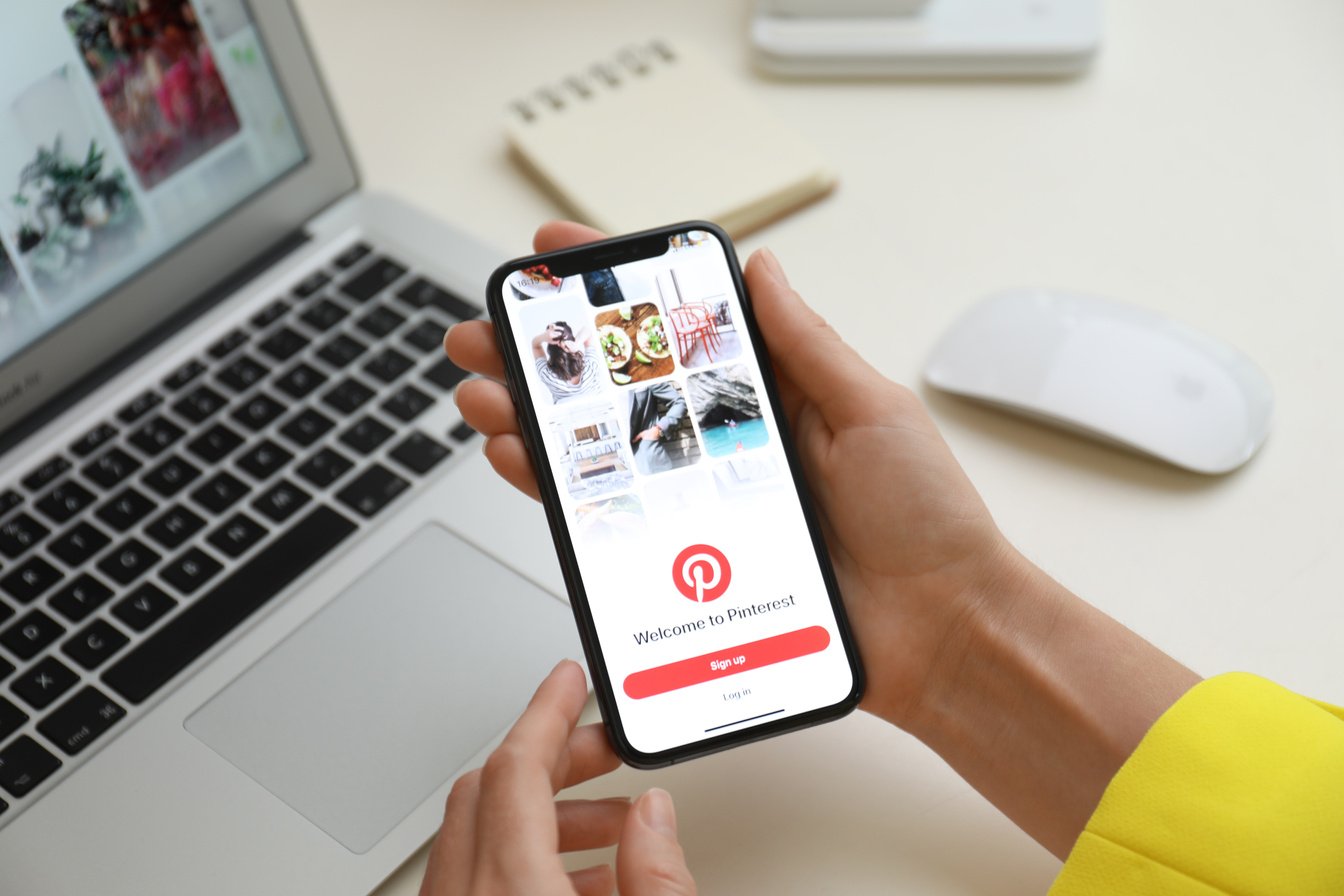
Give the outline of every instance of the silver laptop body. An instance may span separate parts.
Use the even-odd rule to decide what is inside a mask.
[[[402,202],[363,191],[289,4],[32,1],[6,12],[0,36],[0,893],[368,893],[435,830],[451,780],[495,743],[539,680],[562,656],[581,657],[541,513],[494,478],[451,399],[462,373],[445,364],[432,334],[479,311],[482,284],[502,255]]]

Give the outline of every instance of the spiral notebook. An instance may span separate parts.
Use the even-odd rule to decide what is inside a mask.
[[[656,40],[619,53],[534,92],[510,105],[506,131],[513,154],[578,218],[609,233],[622,233],[694,218],[712,219],[737,237],[830,192],[836,180],[817,151],[712,63],[687,49]]]

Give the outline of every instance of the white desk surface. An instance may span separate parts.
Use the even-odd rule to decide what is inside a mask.
[[[1332,0],[1129,0],[1109,3],[1105,51],[1091,74],[1071,83],[780,83],[754,76],[746,52],[746,0],[523,2],[300,0],[299,6],[370,187],[401,194],[517,255],[525,251],[536,224],[561,213],[506,157],[499,118],[507,101],[627,44],[656,36],[697,43],[824,150],[843,179],[835,195],[742,241],[741,251],[771,245],[802,292],[887,375],[913,385],[936,337],[968,303],[1001,286],[1040,284],[1087,290],[1154,307],[1225,338],[1257,360],[1278,390],[1275,429],[1259,457],[1227,479],[1200,478],[924,391],[950,443],[1013,541],[1065,584],[1204,674],[1249,669],[1321,698],[1343,703],[1344,555],[1344,231],[1344,5]],[[1059,863],[1010,824],[914,739],[861,713],[840,722],[656,773],[623,770],[582,790],[591,795],[634,793],[657,783],[675,794],[689,862],[705,894],[1044,894]],[[415,894],[425,857],[422,851],[379,891],[386,896]],[[630,145],[637,152],[640,122],[631,122]]]

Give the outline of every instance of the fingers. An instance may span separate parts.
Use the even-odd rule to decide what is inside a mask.
[[[603,848],[615,844],[619,838],[631,803],[627,798],[620,797],[600,800],[562,800],[555,803],[560,852],[567,852]]]
[[[572,887],[580,896],[611,896],[615,889],[616,881],[613,869],[608,865],[599,865],[567,873]]]
[[[866,380],[885,384],[885,380],[865,361],[790,287],[778,262],[768,250],[760,250],[750,256],[744,272],[756,317],[773,361],[785,379],[820,408],[832,427],[871,422],[873,411],[872,396],[856,385]]]
[[[520,428],[512,399],[506,387],[494,380],[476,379],[463,382],[456,391],[455,400],[465,419],[473,428],[488,438],[504,434],[520,435]]]
[[[475,847],[475,822],[480,789],[480,770],[474,770],[461,776],[453,785],[447,803],[444,820],[432,846],[420,896],[465,893],[470,883]]]
[[[550,252],[603,239],[606,235],[595,229],[572,221],[552,221],[541,226],[534,235],[533,246],[537,253]]]
[[[560,788],[567,788],[613,771],[621,765],[621,761],[611,748],[604,727],[600,722],[576,728],[569,740],[570,763],[567,775]]]
[[[540,501],[540,492],[531,460],[521,436],[514,434],[504,434],[486,439],[483,452],[493,468],[498,474],[521,492],[534,500]]]
[[[444,347],[450,359],[460,367],[493,379],[502,381],[505,376],[504,363],[496,342],[492,324],[482,319],[455,324],[445,332]]]
[[[620,893],[624,896],[689,896],[697,891],[677,837],[675,812],[670,795],[656,788],[647,792],[636,801],[627,815],[618,848],[616,873]]]
[[[559,842],[553,797],[568,773],[568,743],[588,694],[582,668],[570,661],[563,661],[544,680],[524,712],[482,769],[480,794],[476,817],[476,856],[478,864],[486,866],[504,878],[521,881],[552,867]]]

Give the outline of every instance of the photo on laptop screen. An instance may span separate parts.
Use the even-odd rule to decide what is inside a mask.
[[[245,0],[27,0],[0,4],[0,241],[5,261],[0,266],[0,366],[108,294],[186,240],[306,161],[307,153]]]
[[[17,251],[11,261],[25,265],[39,294],[58,306],[66,304],[82,284],[136,251],[145,237],[145,220],[130,187],[127,171],[108,154],[111,137],[96,115],[96,105],[84,94],[78,72],[64,64],[20,88],[0,126],[5,129],[15,158],[14,170],[0,171],[7,207],[0,211],[0,218]]]
[[[64,19],[140,184],[148,190],[240,131],[238,116],[191,3],[180,0],[80,0],[64,10]]]

